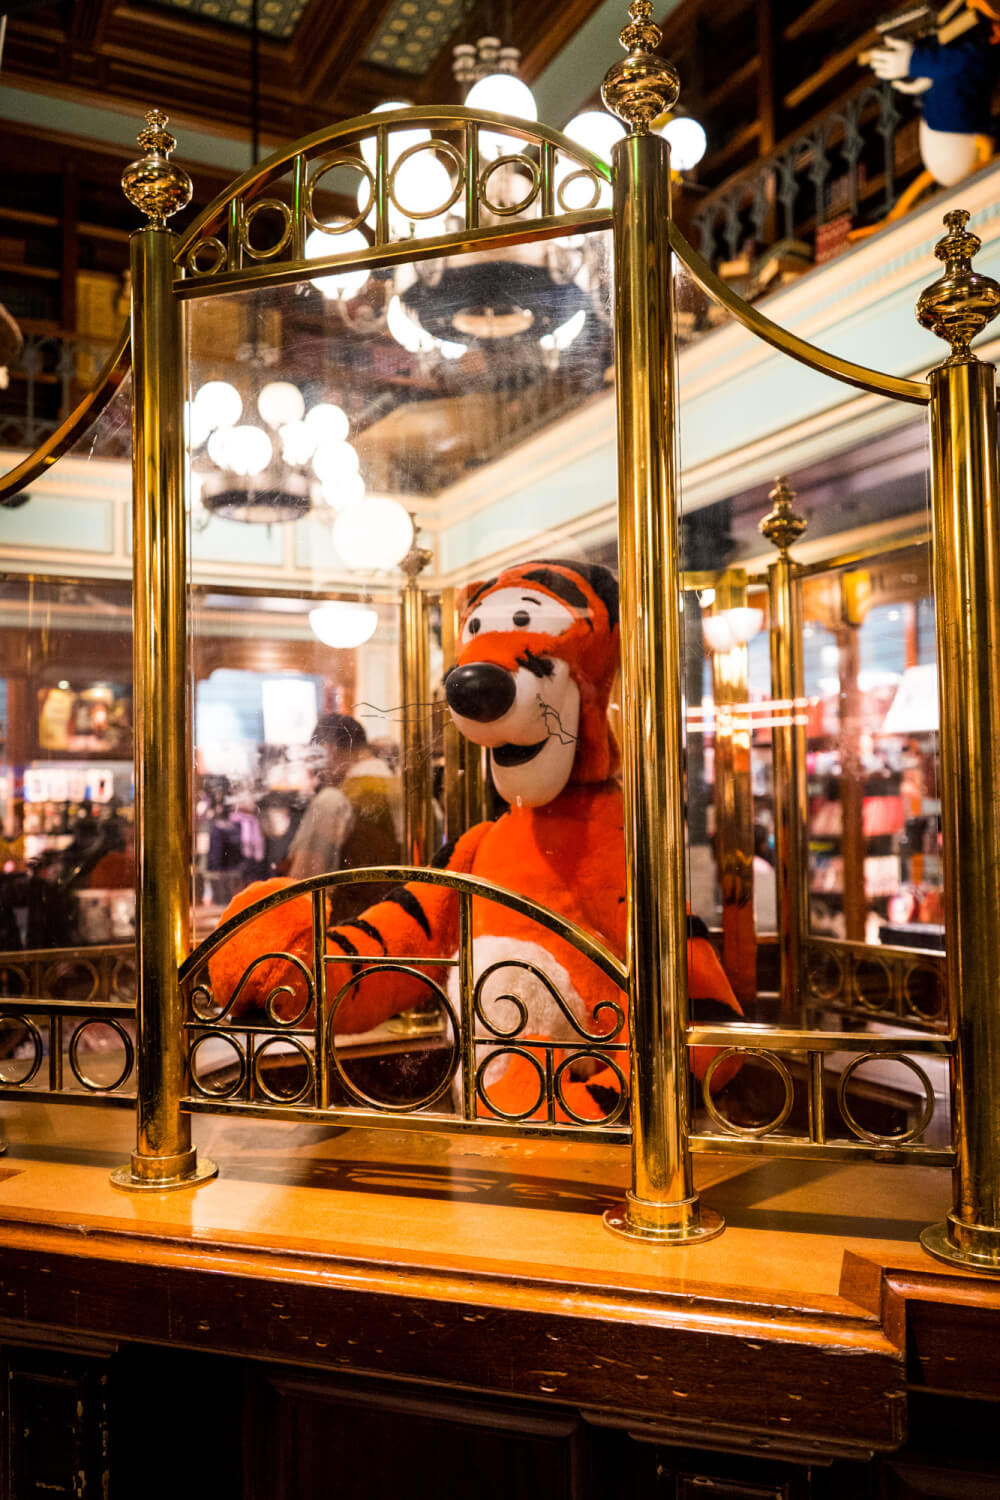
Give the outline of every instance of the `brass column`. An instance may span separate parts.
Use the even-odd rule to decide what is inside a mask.
[[[427,863],[434,846],[431,762],[429,644],[425,593],[418,579],[431,560],[431,551],[416,546],[416,530],[413,547],[400,565],[406,576],[400,611],[400,687],[402,707],[401,764],[403,803],[403,863],[420,866]]]
[[[1000,286],[970,268],[981,241],[965,229],[969,214],[956,210],[944,216],[949,233],[935,248],[946,274],[921,295],[917,318],[953,346],[950,357],[930,374],[934,589],[937,615],[946,926],[947,983],[956,1032],[955,1094],[957,1163],[953,1207],[946,1223],[927,1228],[920,1239],[937,1258],[1000,1274],[1000,655],[1000,479],[998,455],[996,371],[971,354],[968,341],[1000,312]]]
[[[777,706],[772,734],[772,772],[776,862],[776,899],[780,962],[780,1025],[794,1030],[803,1024],[803,946],[807,936],[808,849],[807,844],[808,807],[804,727],[798,707],[804,697],[802,650],[803,629],[800,593],[789,549],[804,533],[808,522],[791,508],[795,495],[782,476],[771,493],[772,510],[759,522],[759,531],[778,549],[778,556],[768,569],[770,625],[771,696]]]
[[[631,1065],[632,1186],[625,1205],[604,1215],[610,1228],[633,1237],[686,1244],[719,1233],[724,1225],[718,1215],[699,1209],[688,1146],[687,963],[674,388],[671,258],[667,235],[670,212],[669,150],[663,138],[649,134],[650,122],[677,101],[678,81],[673,65],[651,54],[661,38],[648,0],[634,0],[621,40],[629,55],[610,70],[602,87],[604,102],[625,122],[629,135],[614,147],[615,322],[619,471],[619,557],[623,629],[622,708]]]
[[[215,1175],[216,1167],[192,1148],[190,1118],[179,1110],[187,1079],[182,998],[176,975],[189,950],[192,836],[189,739],[191,725],[186,634],[187,583],[183,413],[185,368],[180,305],[173,292],[176,238],[164,221],[191,199],[191,179],[168,159],[176,141],[164,130],[166,115],[151,110],[138,141],[147,154],[126,168],[121,181],[127,198],[148,216],[149,224],[131,235],[133,415],[133,604],[134,742],[138,874],[136,921],[138,956],[138,1068],[137,1145],[129,1164],[111,1173],[116,1186],[154,1191],[187,1186]]]

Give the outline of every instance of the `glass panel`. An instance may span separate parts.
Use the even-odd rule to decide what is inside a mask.
[[[519,579],[516,598],[482,606],[456,648],[516,694],[503,711],[455,697],[469,739],[461,743],[443,701],[442,676],[455,660],[455,590],[526,562],[585,557],[578,533],[613,534],[616,466],[608,235],[588,235],[302,285],[187,304],[191,373],[192,558],[196,577],[225,577],[234,593],[203,587],[192,622],[198,819],[194,895],[197,934],[289,878],[420,860],[506,804],[480,782],[486,744],[520,820],[472,872],[540,900],[622,950],[621,903],[606,882],[567,879],[591,805],[563,799],[552,845],[532,846],[535,743],[554,764],[541,799],[553,809],[579,758],[599,785],[613,769],[604,714],[614,675],[611,612],[572,570]],[[386,884],[359,883],[329,889],[326,978],[342,1052],[333,1097],[411,1105],[440,1093],[438,1111],[460,1096],[445,1021],[456,998],[457,900],[426,885],[386,903]],[[502,957],[509,960],[481,990],[483,1036],[471,1061],[480,1112],[545,1119],[619,1117],[617,1082],[608,1109],[579,1094],[590,1074],[615,1070],[600,1048],[612,1012],[593,1010],[618,988],[526,916],[477,900],[474,912],[477,976]],[[276,1037],[257,1075],[236,1084],[266,1098],[269,1078],[291,1068],[276,1094],[314,1089],[311,995],[295,975],[277,1010],[297,1018],[296,1037]],[[283,911],[268,934],[229,947],[239,960],[215,969],[214,998],[223,1002],[264,951],[307,953],[306,907]],[[574,652],[599,624],[605,653],[593,721],[580,711],[594,687],[551,640],[575,623]],[[423,957],[432,980],[378,985],[350,980],[357,956],[382,955]],[[231,1044],[215,1035],[199,1051],[199,1086],[211,1094],[235,1066]],[[261,964],[235,1003],[264,1018],[275,975]],[[428,553],[415,597],[399,564],[413,541],[410,513]],[[560,1050],[539,1096],[535,1084],[554,1039],[580,1042],[582,1059]],[[539,1050],[516,1058],[500,1044],[520,1034],[536,1038]],[[235,579],[268,569],[274,587],[241,590]],[[488,726],[510,709],[518,719],[507,741]],[[522,996],[531,1018],[526,1032],[506,995]],[[597,829],[585,858],[602,861]]]

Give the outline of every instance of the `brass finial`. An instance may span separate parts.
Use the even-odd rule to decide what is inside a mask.
[[[620,33],[620,43],[629,55],[611,67],[604,79],[601,92],[605,105],[624,122],[630,135],[648,134],[652,121],[676,104],[680,87],[678,74],[672,63],[654,53],[663,35],[653,20],[652,0],[632,0],[629,10],[630,22]]]
[[[419,576],[429,565],[433,559],[434,554],[432,549],[422,547],[418,545],[419,527],[416,512],[410,511],[409,515],[413,529],[413,536],[410,550],[398,565],[400,569],[414,584]]]
[[[808,526],[807,519],[792,508],[796,493],[789,485],[785,476],[779,476],[768,498],[772,504],[772,509],[758,524],[759,532],[779,550],[779,554],[783,559],[787,557],[789,547],[801,538]]]
[[[138,143],[146,155],[129,164],[122,173],[121,184],[125,197],[148,217],[148,227],[165,228],[166,219],[186,206],[192,195],[192,182],[186,171],[168,159],[177,141],[165,129],[168,117],[157,108],[146,113],[147,126],[139,133]]]
[[[971,260],[981,247],[981,240],[966,228],[970,215],[966,210],[956,209],[947,213],[943,219],[948,232],[935,246],[935,255],[945,263],[945,274],[922,292],[917,305],[917,317],[920,324],[951,344],[951,353],[945,365],[978,362],[969,347],[971,339],[981,332],[1000,312],[1000,286],[996,281],[973,270]]]

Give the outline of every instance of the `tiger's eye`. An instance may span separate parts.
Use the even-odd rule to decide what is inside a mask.
[[[531,617],[527,611],[518,611],[513,616],[513,625],[518,628],[523,628],[528,626],[531,622]]]
[[[481,628],[481,620],[478,618],[472,618],[468,624],[468,632],[470,636],[473,636],[479,632]]]

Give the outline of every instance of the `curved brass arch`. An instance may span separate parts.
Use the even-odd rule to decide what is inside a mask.
[[[328,888],[351,883],[423,883],[445,887],[504,906],[532,919],[566,941],[594,963],[596,967],[623,990],[627,988],[627,971],[624,964],[601,941],[570,920],[548,910],[524,896],[488,881],[429,867],[378,866],[361,869],[348,869],[319,875],[297,882],[254,903],[230,918],[199,944],[179,968],[178,980],[182,985],[194,977],[214,952],[246,924],[290,900]]]
[[[928,404],[930,399],[930,388],[927,382],[892,376],[841,358],[823,350],[785,329],[740,297],[719,278],[708,263],[688,242],[672,220],[669,225],[669,240],[671,248],[704,291],[723,307],[752,334],[778,351],[817,371],[838,381],[871,393],[915,404]]]

